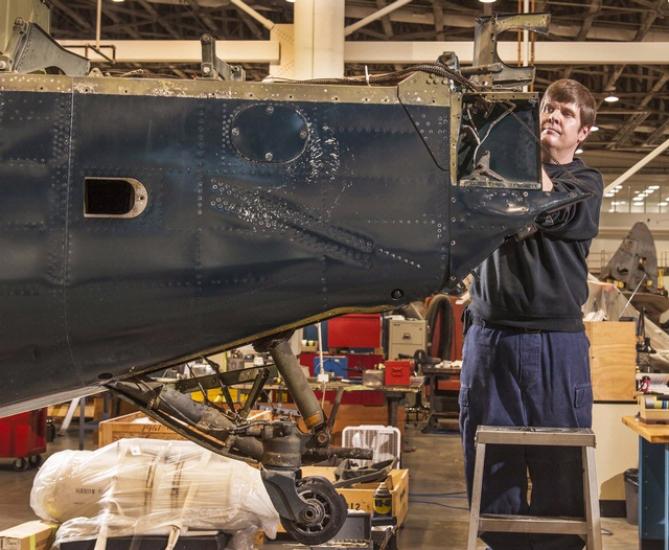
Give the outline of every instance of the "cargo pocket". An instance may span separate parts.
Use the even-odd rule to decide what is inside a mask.
[[[574,391],[574,408],[578,427],[583,428],[590,428],[592,423],[592,411],[593,393],[591,384],[584,384],[575,386]]]

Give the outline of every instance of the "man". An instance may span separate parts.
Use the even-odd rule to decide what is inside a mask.
[[[595,120],[595,100],[587,89],[575,80],[561,79],[547,89],[540,106],[540,120],[544,191],[566,191],[577,189],[591,194],[585,201],[550,214],[536,223],[536,232],[522,240],[510,239],[477,269],[470,289],[472,302],[469,308],[472,323],[465,338],[460,392],[461,424],[468,491],[470,499],[475,457],[474,436],[478,425],[570,427],[591,427],[592,395],[588,358],[589,343],[584,333],[581,308],[587,297],[587,256],[592,238],[597,235],[603,188],[601,175],[574,157],[576,149],[586,139]],[[487,448],[481,513],[584,516],[580,459],[576,449],[500,446]],[[583,540],[576,536],[508,534],[487,533],[482,538],[495,550],[556,549],[583,549]],[[532,480],[531,502],[527,502],[527,472]]]

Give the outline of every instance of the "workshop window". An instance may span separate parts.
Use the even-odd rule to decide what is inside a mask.
[[[101,217],[112,218],[133,218],[142,213],[146,206],[148,196],[145,188],[138,180],[131,178],[106,178],[92,177],[85,178],[84,191],[84,213],[85,217],[97,218]]]

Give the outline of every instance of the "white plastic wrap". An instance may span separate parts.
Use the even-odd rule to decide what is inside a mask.
[[[216,455],[189,441],[173,441],[142,439],[124,439],[94,451],[61,451],[48,458],[36,475],[31,493],[30,502],[35,513],[44,520],[62,523],[56,535],[56,544],[77,540],[99,539],[95,549],[103,548],[107,537],[153,534],[170,534],[171,547],[181,533],[190,530],[219,530],[236,534],[228,548],[239,550],[252,550],[255,531],[261,528],[270,539],[275,537],[279,519],[263,484],[258,470],[243,462]]]

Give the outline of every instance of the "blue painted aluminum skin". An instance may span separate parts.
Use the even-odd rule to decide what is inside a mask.
[[[422,298],[460,280],[505,239],[532,221],[537,214],[576,197],[524,189],[451,185],[449,131],[451,108],[442,106],[305,101],[276,101],[218,97],[83,92],[75,84],[63,91],[5,88],[0,76],[0,241],[4,257],[0,265],[0,415],[29,409],[109,379],[152,370],[344,311],[377,309]],[[147,207],[138,217],[125,219],[84,216],[85,178],[136,178],[147,190]],[[536,182],[538,146],[531,141],[521,141],[527,178]]]

